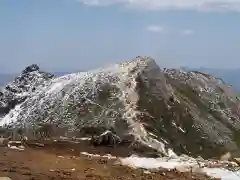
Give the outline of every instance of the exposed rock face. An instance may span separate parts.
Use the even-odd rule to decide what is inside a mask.
[[[6,85],[4,89],[0,91],[0,117],[6,115],[11,109],[15,108],[15,106],[25,101],[36,89],[39,85],[43,85],[46,81],[52,78],[53,76],[52,74],[39,71],[39,67],[37,65],[33,64],[33,65],[26,67],[19,76],[15,78],[13,82]]]
[[[54,123],[59,127],[66,127],[70,130],[77,132],[86,131],[91,134],[100,134],[107,130],[111,130],[113,132],[123,140],[130,137],[132,141],[140,142],[142,144],[157,150],[164,155],[171,155],[171,149],[178,154],[184,153],[193,156],[212,157],[216,156],[219,157],[228,151],[234,154],[240,154],[239,143],[240,118],[239,109],[240,105],[233,92],[224,84],[217,79],[209,75],[198,72],[188,72],[172,69],[161,70],[153,59],[149,57],[138,57],[131,62],[127,62],[104,69],[83,73],[72,74],[57,78],[51,79],[52,76],[48,76],[41,81],[36,78],[40,76],[34,76],[36,80],[29,80],[24,84],[28,89],[20,88],[21,92],[28,92],[28,94],[23,100],[17,101],[19,105],[14,108],[0,120],[0,125],[8,124],[19,125],[35,125],[41,122]],[[39,74],[39,70],[35,65],[31,68],[27,68],[27,74]],[[16,93],[12,93],[16,99]],[[45,85],[40,88],[39,84]],[[37,86],[34,91],[31,89]],[[24,75],[24,71],[20,77]]]

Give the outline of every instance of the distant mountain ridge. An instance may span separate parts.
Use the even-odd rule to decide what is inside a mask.
[[[233,89],[238,92],[240,92],[240,82],[238,79],[239,76],[240,78],[240,68],[238,69],[224,69],[206,68],[203,67],[197,68],[182,67],[180,68],[186,71],[197,71],[205,73],[207,73],[216,77],[221,78],[228,84],[233,86]],[[2,86],[7,83],[12,81],[18,74],[0,74],[0,86]],[[54,72],[53,74],[57,77],[58,77],[75,72],[68,72]]]
[[[181,69],[185,70],[186,71],[197,71],[207,73],[219,78],[222,78],[226,84],[232,85],[232,86],[235,91],[240,92],[240,82],[238,78],[239,76],[240,78],[240,68],[236,69],[223,69],[205,68],[204,67],[196,68],[182,67]]]

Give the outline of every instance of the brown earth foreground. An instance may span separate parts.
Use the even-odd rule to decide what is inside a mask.
[[[166,171],[156,172],[152,171],[150,175],[146,171],[141,169],[134,169],[117,164],[115,160],[109,160],[102,158],[91,158],[80,154],[81,151],[92,153],[104,154],[112,152],[113,155],[123,156],[127,156],[126,148],[113,148],[109,147],[101,148],[96,148],[82,144],[75,144],[63,142],[51,142],[53,143],[48,143],[43,147],[29,146],[23,151],[16,150],[5,147],[0,147],[0,177],[9,177],[13,180],[171,180],[188,180],[192,179],[199,180],[203,180],[212,179],[201,175],[194,175],[190,173],[182,173],[174,171]]]

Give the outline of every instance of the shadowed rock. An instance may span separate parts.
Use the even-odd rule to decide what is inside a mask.
[[[121,138],[118,136],[114,134],[110,131],[107,131],[103,133],[98,136],[94,136],[91,140],[91,141],[93,144],[99,146],[97,145],[111,146],[115,146],[117,144],[121,143]]]

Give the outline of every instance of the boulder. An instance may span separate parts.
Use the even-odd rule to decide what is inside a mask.
[[[91,140],[92,143],[97,146],[101,145],[108,146],[115,146],[117,144],[121,143],[121,138],[115,134],[114,135],[111,131],[107,131],[98,136],[94,136]]]

